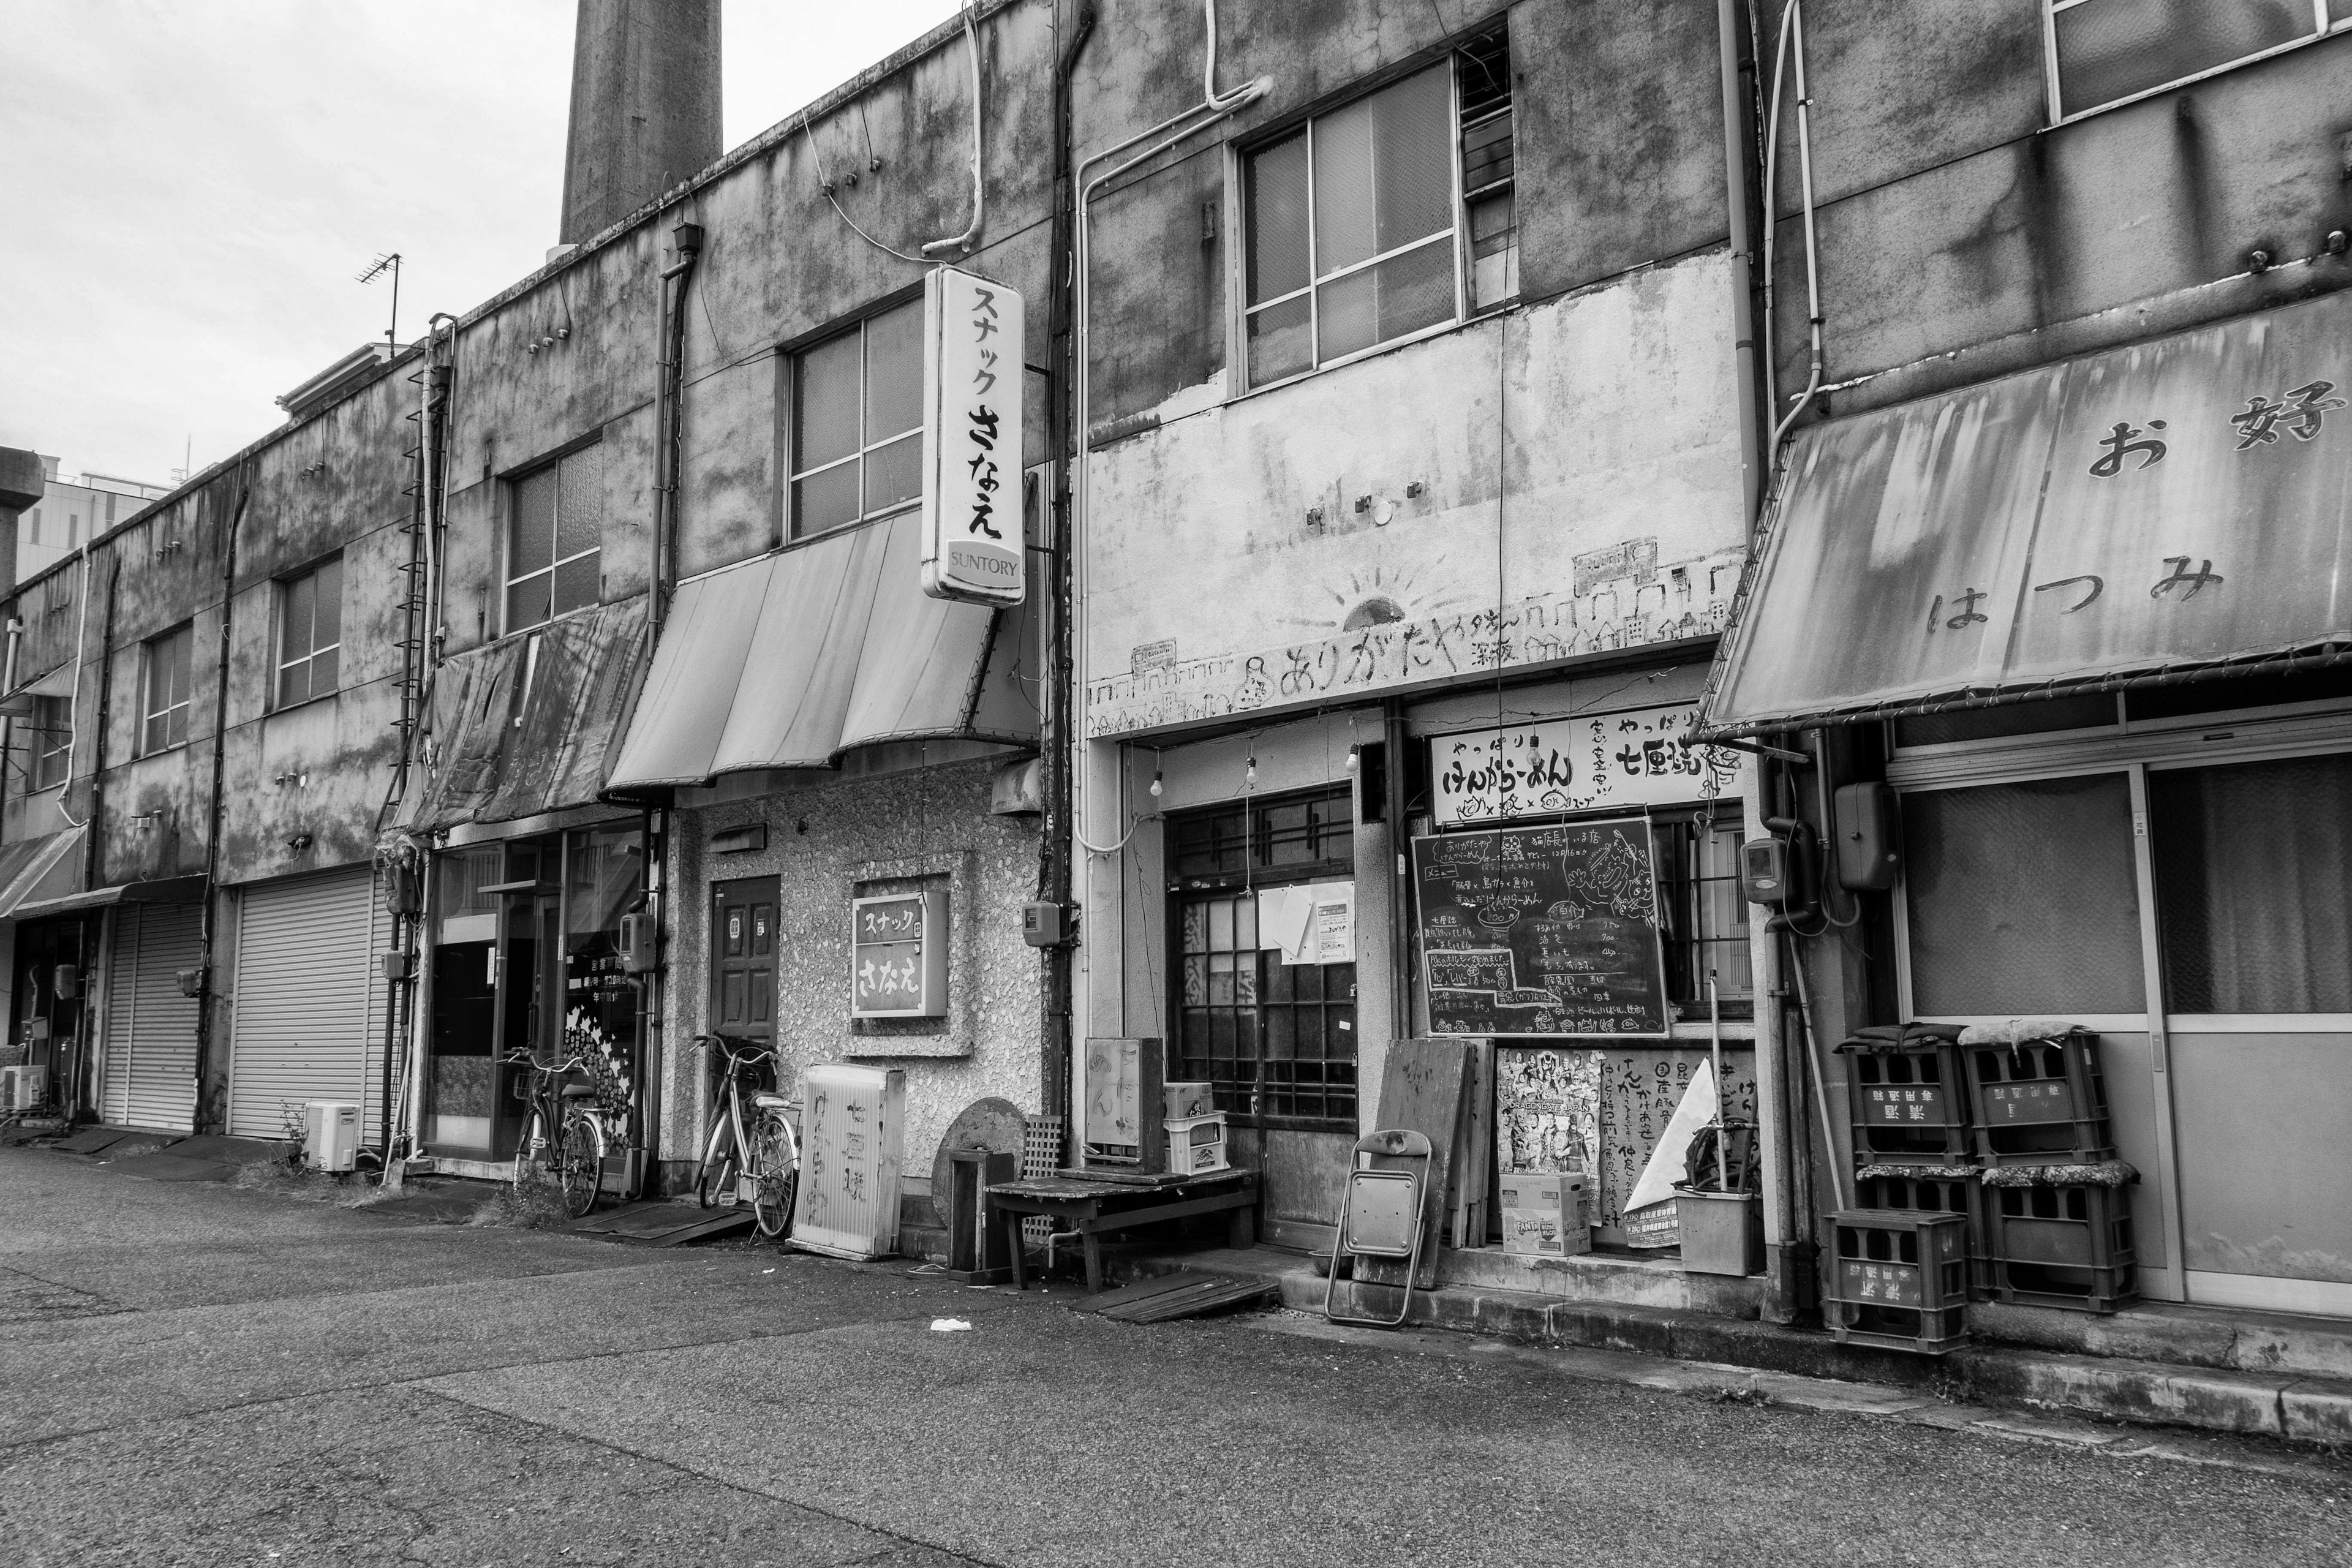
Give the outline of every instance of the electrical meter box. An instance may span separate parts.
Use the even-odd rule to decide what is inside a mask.
[[[853,940],[851,949],[852,1018],[940,1017],[948,1014],[948,893],[942,889],[852,900]]]
[[[617,947],[624,973],[643,974],[656,967],[657,918],[651,910],[624,914],[621,918]]]
[[[1899,834],[1895,791],[1882,782],[1840,785],[1833,795],[1834,870],[1840,886],[1853,891],[1885,891],[1894,888],[1900,864]]]
[[[1065,945],[1069,940],[1069,910],[1067,906],[1054,901],[1036,901],[1024,904],[1023,910],[1023,932],[1024,942],[1033,947],[1048,948]]]
[[[349,1172],[354,1169],[359,1144],[360,1106],[352,1102],[309,1101],[304,1105],[304,1163],[309,1168],[328,1172]]]
[[[1790,887],[1789,845],[1776,837],[1746,840],[1742,845],[1740,860],[1742,894],[1751,903],[1779,907],[1789,900]]]

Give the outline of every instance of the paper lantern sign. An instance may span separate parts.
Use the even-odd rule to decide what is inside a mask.
[[[948,904],[945,889],[853,899],[852,989],[852,1018],[940,1017],[947,1013]]]

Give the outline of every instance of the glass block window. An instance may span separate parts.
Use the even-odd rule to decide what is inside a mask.
[[[142,754],[154,753],[187,742],[194,626],[184,626],[150,640],[144,645]]]
[[[2327,0],[2050,0],[2049,19],[2054,118],[2062,119],[2136,97],[2319,36],[2352,19],[2352,7]]]
[[[1356,966],[1352,963],[1285,964],[1279,948],[1262,948],[1257,915],[1258,889],[1353,876],[1351,792],[1342,790],[1236,804],[1175,818],[1172,826],[1171,883],[1179,1077],[1212,1083],[1216,1107],[1267,1123],[1354,1130],[1357,1115]]]
[[[921,494],[922,306],[918,300],[873,316],[837,336],[792,356],[793,377],[791,506],[793,536],[806,537],[898,510],[919,500]]]
[[[325,563],[309,573],[279,584],[278,665],[274,704],[281,709],[333,692],[338,689],[341,594],[343,565],[339,558]]]
[[[601,445],[591,445],[521,477],[510,486],[504,630],[512,634],[599,602],[602,591],[601,542],[604,519],[604,495]]]

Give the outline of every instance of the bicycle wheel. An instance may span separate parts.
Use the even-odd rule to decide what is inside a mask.
[[[566,1213],[575,1218],[586,1215],[593,1206],[600,1188],[604,1151],[603,1130],[594,1117],[576,1110],[566,1118],[556,1163]]]
[[[715,1207],[721,1193],[731,1193],[734,1186],[736,1160],[730,1131],[730,1119],[722,1112],[713,1128],[698,1175],[697,1191],[698,1205],[704,1209]]]
[[[782,1237],[789,1230],[797,1186],[797,1151],[790,1125],[781,1113],[772,1110],[763,1112],[752,1134],[750,1165],[754,1177],[753,1212],[758,1233],[772,1239]]]
[[[514,1157],[511,1185],[518,1193],[543,1174],[545,1162],[551,1152],[545,1112],[534,1106]]]

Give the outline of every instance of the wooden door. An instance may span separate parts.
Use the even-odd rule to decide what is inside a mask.
[[[711,986],[709,1029],[711,1033],[765,1040],[773,1038],[774,1019],[777,878],[762,877],[714,883],[711,930]]]

